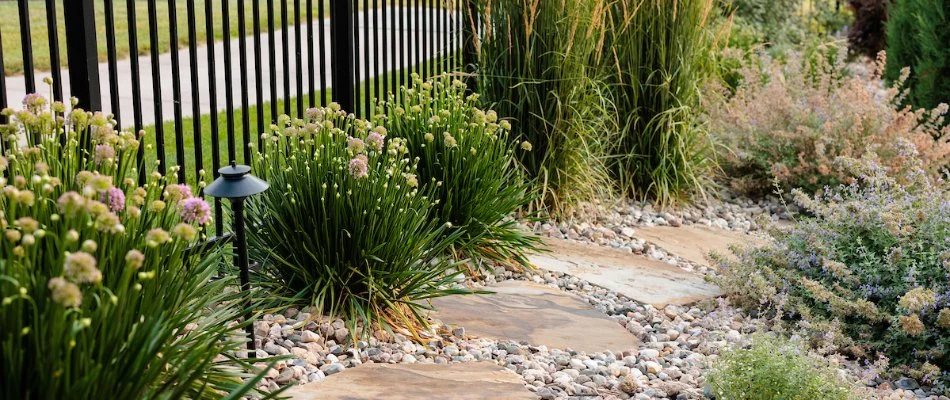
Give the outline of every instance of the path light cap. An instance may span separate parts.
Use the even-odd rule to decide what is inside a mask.
[[[250,174],[250,167],[246,165],[237,165],[233,160],[230,166],[223,167],[218,170],[220,176],[213,182],[205,188],[204,192],[212,197],[223,198],[239,198],[248,197],[263,192],[268,189],[269,185],[268,183]]]

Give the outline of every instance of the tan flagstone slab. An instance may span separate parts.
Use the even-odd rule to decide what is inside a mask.
[[[487,288],[493,294],[443,297],[432,300],[436,310],[431,315],[447,324],[464,327],[467,333],[475,336],[505,340],[524,341],[536,345],[544,345],[550,348],[569,349],[591,353],[608,351],[619,352],[635,348],[638,344],[636,337],[625,330],[616,322],[595,309],[579,297],[552,287],[524,281],[506,281]]]
[[[327,377],[324,381],[311,383],[290,389],[284,394],[295,400],[354,400],[387,399],[396,400],[427,399],[489,400],[502,399],[520,400],[537,399],[536,395],[527,390],[521,377],[515,373],[491,362],[484,361],[441,365],[431,364],[364,364]]]
[[[531,255],[529,259],[536,267],[569,274],[614,291],[640,302],[660,307],[670,304],[680,305],[693,303],[704,299],[717,297],[723,294],[719,288],[707,282],[699,275],[685,271],[678,267],[639,255],[607,247],[590,245],[558,239],[544,239],[549,252]]]
[[[732,253],[729,248],[732,244],[742,247],[757,246],[767,243],[765,239],[755,235],[697,225],[676,227],[660,226],[635,228],[635,236],[650,242],[672,254],[701,265],[710,265],[705,256],[711,252],[731,257]]]

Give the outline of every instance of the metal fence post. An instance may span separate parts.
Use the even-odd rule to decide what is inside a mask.
[[[70,0],[63,2],[63,6],[69,77],[71,96],[78,98],[78,107],[88,111],[102,111],[102,106],[98,65],[94,0]]]
[[[461,34],[462,46],[462,72],[470,74],[475,74],[478,61],[476,45],[476,37],[479,18],[478,13],[477,0],[463,0],[462,13],[462,30]],[[474,76],[469,76],[465,79],[469,91],[475,91],[476,80]]]
[[[354,102],[356,73],[354,59],[354,51],[353,22],[354,18],[351,0],[330,0],[331,67],[332,99],[348,112],[356,112]]]

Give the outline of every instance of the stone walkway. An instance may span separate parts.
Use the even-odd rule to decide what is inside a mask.
[[[312,400],[335,399],[358,400],[388,399],[395,400],[428,399],[487,400],[504,399],[517,400],[536,399],[535,395],[526,389],[520,376],[494,363],[485,361],[445,365],[427,364],[367,364],[358,368],[353,368],[332,376],[325,381],[312,383],[291,389],[286,395],[296,400]]]
[[[360,66],[369,66],[368,71],[361,69],[358,75],[362,77],[367,73],[372,76],[418,64],[423,61],[423,57],[416,57],[415,52],[408,52],[409,42],[421,34],[431,38],[444,32],[431,29],[422,31],[390,29],[386,31],[379,30],[374,33],[387,36],[387,48],[395,39],[397,51],[407,51],[397,63],[390,53],[390,65],[382,66],[381,53],[375,41],[370,40],[369,59],[365,59],[367,31],[363,26],[364,13],[360,12],[357,17],[361,30],[358,44],[360,51]],[[144,126],[153,125],[157,119],[154,105],[157,99],[162,107],[161,121],[172,120],[175,101],[172,95],[171,52],[159,55],[160,73],[160,95],[153,90],[151,57],[145,54],[138,57],[141,87],[142,122]],[[289,74],[290,97],[297,97],[296,54],[289,54],[290,65],[283,65],[282,29],[274,31],[275,41],[276,65],[269,61],[268,35],[266,31],[260,34],[263,84],[262,97],[264,102],[284,98],[284,75]],[[314,51],[315,89],[321,90],[319,64],[321,51],[325,58],[326,87],[331,87],[329,19],[314,21],[314,49],[307,48],[306,25],[301,26],[301,53],[304,91],[309,91],[309,53]],[[231,38],[230,42],[232,83],[231,87],[235,110],[241,107],[241,84],[246,81],[250,105],[256,105],[256,77],[254,67],[253,36],[246,36],[248,77],[241,76],[240,70],[238,38]],[[118,113],[123,126],[129,126],[133,119],[132,71],[130,59],[117,61],[120,108]],[[181,77],[181,107],[184,119],[192,116],[192,94],[189,50],[181,45],[178,53]],[[197,47],[198,81],[201,114],[210,113],[208,45]],[[216,107],[219,112],[226,109],[224,42],[218,41],[213,46],[216,89]],[[24,76],[6,76],[7,97],[15,106],[26,94]],[[102,61],[99,65],[103,112],[111,112],[108,64]],[[50,72],[37,72],[35,78],[37,90],[44,95],[49,95],[47,86],[41,82]],[[287,33],[289,39],[288,48],[294,52],[297,27],[290,26]],[[70,97],[68,71],[62,69],[64,98]],[[276,73],[277,93],[272,95],[269,88],[271,68]],[[436,54],[445,54],[455,49],[457,43],[436,48]],[[412,9],[394,8],[405,15]],[[320,44],[319,33],[323,29],[325,41]],[[446,13],[447,20],[459,16]],[[146,42],[148,38],[139,38],[141,44]],[[374,15],[370,14],[369,19],[373,21]],[[183,23],[179,29],[186,29]]]
[[[507,343],[517,343],[543,351],[558,349],[574,354],[605,354],[609,357],[634,355],[630,362],[642,366],[646,373],[659,374],[667,368],[652,360],[669,353],[655,350],[658,343],[640,343],[644,329],[625,318],[609,317],[583,298],[555,287],[533,282],[508,280],[485,288],[492,294],[438,298],[432,302],[436,310],[430,315],[467,339],[485,338]],[[511,365],[511,359],[524,350],[508,346],[506,369],[496,363],[483,361],[446,364],[364,364],[292,390],[288,393],[292,398],[302,400],[325,399],[516,399],[555,398],[555,393],[544,386],[549,380],[525,382],[530,371],[521,372],[526,366]],[[619,250],[556,239],[545,239],[549,252],[532,255],[531,260],[539,269],[571,275],[659,309],[667,305],[682,305],[720,296],[721,292],[701,277],[671,265]],[[695,260],[706,251],[726,252],[731,244],[760,241],[744,235],[714,229],[650,228],[639,232],[678,256]],[[640,393],[665,393],[661,397],[687,391],[688,386],[680,382],[660,382],[663,390],[653,389]],[[568,392],[587,398],[618,398],[615,394],[592,392],[584,385],[574,384]],[[599,362],[570,360],[571,368],[590,369],[593,379],[601,367]],[[608,373],[636,376],[637,369],[621,367],[614,364]],[[556,383],[566,376],[551,374]],[[636,392],[636,386],[630,386],[630,393]],[[507,371],[516,369],[522,376]],[[567,380],[581,381],[577,376]]]

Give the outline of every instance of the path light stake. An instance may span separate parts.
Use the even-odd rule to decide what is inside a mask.
[[[237,264],[240,269],[241,290],[246,294],[250,291],[248,255],[244,216],[244,202],[245,198],[264,192],[269,187],[268,183],[250,174],[250,167],[246,165],[236,165],[233,160],[230,166],[223,167],[218,170],[220,176],[215,181],[205,188],[204,192],[212,197],[230,199],[232,207],[234,239],[233,244],[234,250],[237,255]],[[248,349],[256,351],[253,322],[245,327],[249,337]],[[251,321],[252,314],[250,298],[245,301],[245,322]]]

